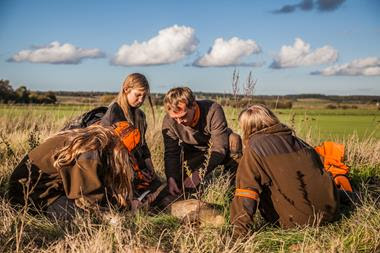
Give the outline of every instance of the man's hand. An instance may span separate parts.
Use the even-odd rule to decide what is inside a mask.
[[[193,171],[191,177],[188,177],[185,179],[183,185],[184,183],[185,188],[195,188],[199,185],[200,181],[199,171],[198,173],[198,171],[194,171],[194,173]]]
[[[142,202],[136,199],[134,199],[133,201],[132,199],[131,206],[131,212],[134,213],[140,208],[142,207]]]
[[[175,178],[169,177],[168,182],[168,187],[169,193],[173,196],[175,196],[181,193],[174,179]]]

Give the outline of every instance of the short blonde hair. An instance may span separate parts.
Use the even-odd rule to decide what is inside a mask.
[[[280,122],[276,115],[267,107],[264,105],[258,104],[249,107],[241,112],[239,116],[239,125],[243,132],[243,139],[246,140],[254,133],[263,129],[274,125],[280,123]]]
[[[195,97],[193,93],[190,88],[186,87],[177,87],[169,90],[166,94],[164,100],[164,106],[166,111],[178,111],[179,109],[179,103],[185,103],[187,108],[191,108],[193,105],[195,101]]]

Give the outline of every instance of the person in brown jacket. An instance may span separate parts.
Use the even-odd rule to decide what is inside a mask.
[[[239,117],[239,124],[243,132],[243,142],[245,146],[237,171],[236,182],[236,192],[230,207],[231,219],[234,229],[235,236],[246,235],[250,229],[257,207],[263,218],[270,223],[277,224],[284,228],[289,228],[298,225],[315,225],[334,220],[339,206],[339,196],[334,183],[329,173],[325,171],[319,156],[313,148],[294,135],[292,130],[280,122],[273,112],[263,105],[255,105],[243,110]]]
[[[141,140],[131,154],[137,162],[139,170],[137,177],[134,181],[136,185],[136,190],[142,194],[148,192],[155,192],[162,184],[155,172],[151,157],[151,154],[146,141],[145,135],[147,131],[147,123],[145,114],[140,108],[147,97],[148,99],[153,119],[155,119],[154,111],[150,94],[150,87],[148,81],[145,76],[139,73],[132,73],[125,79],[117,96],[111,104],[107,107],[101,106],[93,109],[72,120],[66,124],[62,130],[67,130],[85,127],[94,124],[99,124],[103,126],[112,126],[120,122],[127,122],[133,127],[139,130],[141,136]]]
[[[224,112],[221,106],[215,102],[208,100],[196,100],[191,90],[186,87],[177,87],[168,91],[164,99],[164,106],[167,113],[163,121],[162,131],[164,142],[164,152],[165,172],[168,184],[168,191],[173,196],[177,196],[182,193],[182,186],[187,190],[195,189],[200,183],[203,177],[209,173],[216,167],[220,165],[224,165],[225,169],[235,172],[237,165],[236,159],[241,155],[241,140],[239,135],[233,133],[228,127]],[[186,171],[182,172],[183,164]]]
[[[100,125],[93,125],[85,128],[63,131],[49,138],[44,142],[29,152],[14,170],[10,178],[8,194],[12,204],[23,206],[27,204],[40,211],[44,211],[58,218],[71,218],[75,207],[90,209],[102,206],[106,206],[110,203],[122,208],[133,209],[142,205],[136,196],[133,182],[136,177],[137,169],[137,164],[131,153],[136,147],[140,141],[140,132],[126,122],[120,122],[111,127],[104,127]]]

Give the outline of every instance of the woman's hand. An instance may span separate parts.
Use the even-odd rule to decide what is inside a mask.
[[[156,176],[155,172],[148,169],[149,170],[141,170],[141,172],[146,179],[148,181],[152,181]]]
[[[146,160],[145,158],[145,162],[147,170],[143,171],[142,169],[141,171],[146,178],[150,181],[152,181],[156,176],[156,175],[151,158],[147,158]]]

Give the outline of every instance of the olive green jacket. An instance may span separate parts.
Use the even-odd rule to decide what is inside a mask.
[[[53,165],[55,152],[66,144],[67,138],[63,135],[59,135],[48,139],[43,143],[34,149],[20,162],[11,175],[9,185],[9,195],[13,203],[24,204],[25,196],[28,195],[28,200],[34,205],[42,209],[53,203],[57,199],[62,196],[66,196],[68,199],[75,200],[80,199],[85,203],[106,202],[106,194],[110,192],[105,182],[105,176],[107,172],[107,162],[103,159],[98,151],[92,151],[81,154],[75,162],[69,166],[65,167],[58,171]]]

